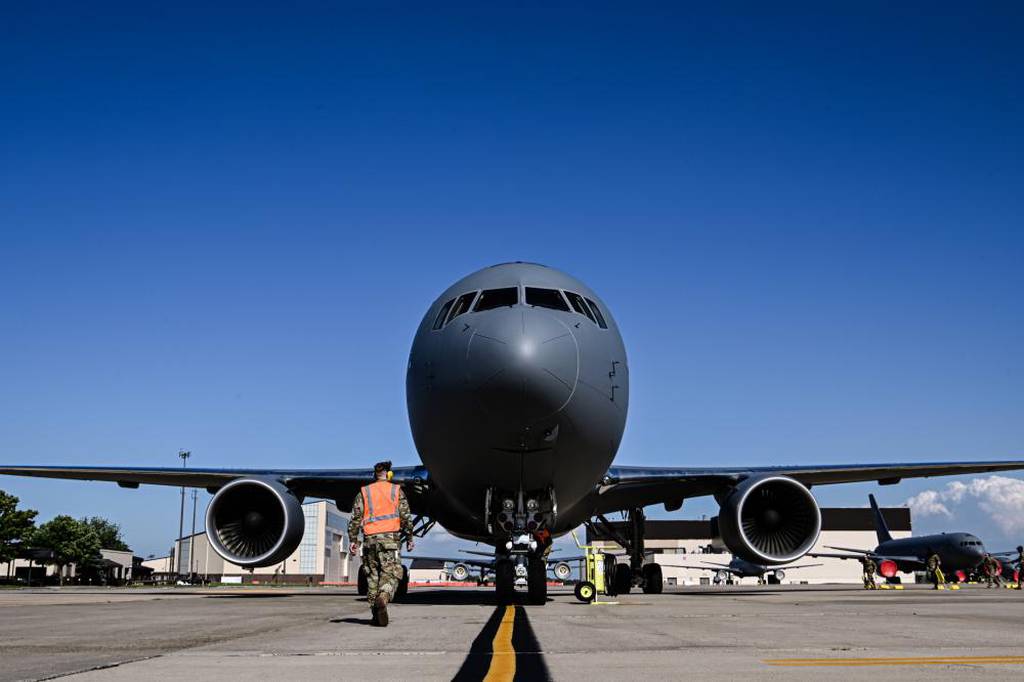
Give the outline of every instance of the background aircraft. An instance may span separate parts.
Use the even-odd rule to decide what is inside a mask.
[[[410,428],[423,465],[395,468],[395,481],[405,487],[420,536],[437,522],[457,537],[493,546],[498,600],[511,601],[517,585],[527,587],[531,603],[545,603],[548,549],[553,538],[585,523],[599,536],[618,542],[629,554],[629,563],[618,563],[614,580],[620,594],[636,588],[655,593],[662,590],[661,566],[644,560],[645,507],[657,504],[675,512],[687,498],[712,495],[721,507],[714,526],[731,553],[747,561],[769,565],[787,564],[806,554],[818,538],[822,520],[811,486],[863,481],[893,484],[904,478],[980,473],[1024,468],[1024,461],[733,467],[612,467],[625,428],[629,394],[629,371],[623,340],[608,306],[584,283],[558,270],[530,263],[505,263],[474,272],[453,284],[429,306],[415,335],[407,366],[406,393]],[[144,484],[201,487],[214,494],[206,514],[206,531],[216,552],[243,568],[272,565],[290,555],[300,544],[304,526],[301,504],[304,498],[332,499],[345,511],[360,488],[372,479],[372,469],[266,469],[71,467],[29,465],[0,467],[3,474],[109,481],[129,489]],[[630,531],[624,535],[613,530],[604,515],[625,511]]]
[[[734,556],[728,564],[705,561],[701,563],[706,565],[679,565],[681,567],[715,572],[714,583],[726,582],[731,576],[742,578],[747,577],[755,577],[764,582],[780,583],[785,577],[786,571],[791,570],[819,566],[823,564],[810,564],[779,566],[769,566],[748,561]]]
[[[829,547],[849,553],[845,554],[811,552],[807,556],[862,560],[865,556],[874,560],[881,575],[888,579],[894,578],[898,572],[907,573],[926,569],[927,558],[933,554],[939,554],[943,573],[950,577],[959,572],[969,573],[979,565],[986,553],[983,543],[975,535],[959,532],[935,534],[894,540],[873,495],[869,495],[869,500],[874,513],[876,533],[879,543],[874,550],[867,550],[838,547]]]

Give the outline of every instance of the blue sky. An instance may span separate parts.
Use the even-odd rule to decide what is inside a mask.
[[[623,330],[632,370],[632,406],[619,463],[679,465],[805,463],[1007,458],[1024,456],[1024,225],[1021,6],[858,3],[827,11],[816,5],[698,7],[583,5],[510,9],[378,7],[296,3],[286,8],[31,4],[0,9],[0,379],[0,460],[17,463],[169,465],[187,447],[196,466],[358,467],[385,457],[417,463],[405,413],[404,370],[412,334],[427,306],[450,282],[486,264],[517,259],[543,262],[577,275],[601,293]],[[132,545],[142,554],[165,552],[177,527],[177,490],[124,491],[111,485],[7,479],[0,483],[47,518],[59,513],[104,515],[121,522]],[[995,544],[1017,540],[1024,528],[1002,529],[970,494],[949,512],[919,517],[919,530],[965,525]],[[888,505],[947,484],[939,480],[890,487],[842,486],[815,490],[821,503],[862,505],[871,489]],[[682,514],[713,513],[712,504],[696,500]]]

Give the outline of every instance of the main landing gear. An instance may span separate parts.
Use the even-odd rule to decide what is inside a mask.
[[[622,533],[602,515],[597,515],[594,520],[586,522],[587,527],[596,538],[616,542],[628,552],[629,563],[617,563],[612,578],[612,588],[616,594],[627,594],[634,588],[639,588],[646,594],[660,594],[663,590],[663,577],[661,565],[655,562],[645,563],[646,553],[644,545],[645,527],[645,515],[642,508],[635,508],[627,511],[626,534]]]

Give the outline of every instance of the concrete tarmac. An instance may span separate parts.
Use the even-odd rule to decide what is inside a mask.
[[[822,679],[825,675],[864,680],[954,678],[1023,679],[1024,663],[1024,593],[970,586],[958,591],[936,592],[913,585],[902,591],[866,591],[850,586],[736,586],[673,589],[660,596],[637,594],[616,598],[616,604],[583,605],[566,589],[552,589],[546,606],[497,607],[491,589],[414,588],[404,603],[392,605],[390,628],[370,627],[367,606],[347,588],[211,588],[109,589],[77,588],[0,591],[0,680],[68,678],[77,680],[210,679],[271,678],[277,680],[304,680],[316,677],[365,680],[488,679],[677,679],[684,676]]]

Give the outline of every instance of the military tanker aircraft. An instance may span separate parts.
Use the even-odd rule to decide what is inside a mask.
[[[810,552],[808,556],[817,557],[862,560],[868,558],[875,562],[881,575],[889,581],[895,581],[898,572],[908,573],[925,569],[928,558],[934,553],[939,556],[943,573],[962,580],[978,566],[986,555],[986,550],[981,540],[972,534],[961,532],[943,533],[898,539],[894,539],[873,495],[869,495],[869,502],[874,513],[875,527],[878,544],[873,550],[829,546],[829,549],[841,550],[844,554],[834,553]]]
[[[395,468],[395,481],[403,485],[418,520],[415,531],[420,536],[436,522],[459,538],[493,545],[497,594],[501,602],[513,600],[517,586],[526,586],[529,602],[545,602],[547,551],[552,539],[586,523],[599,533],[612,530],[604,515],[624,511],[630,531],[620,539],[630,558],[615,569],[630,587],[658,593],[663,586],[660,565],[644,560],[644,508],[656,504],[675,512],[687,498],[712,495],[720,505],[716,526],[722,541],[738,558],[767,565],[787,564],[804,555],[815,544],[822,522],[818,505],[810,490],[813,486],[862,481],[894,484],[904,478],[981,473],[1024,468],[1024,460],[834,465],[671,467],[612,466],[626,423],[629,394],[629,368],[623,340],[609,308],[596,293],[579,280],[551,267],[519,262],[488,267],[458,280],[429,306],[415,334],[408,362],[406,388],[409,421],[421,464]],[[212,493],[205,524],[212,546],[224,559],[244,567],[268,566],[281,561],[297,548],[303,535],[302,501],[307,498],[328,499],[347,511],[358,489],[372,479],[372,469],[156,468],[0,465],[3,474],[115,482],[126,489],[144,484],[201,487]]]

